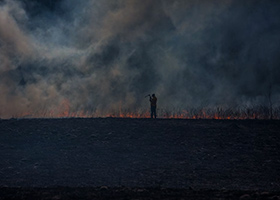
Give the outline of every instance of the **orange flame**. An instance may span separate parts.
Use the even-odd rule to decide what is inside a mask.
[[[63,99],[58,109],[52,109],[48,111],[36,112],[25,112],[15,117],[18,118],[85,118],[102,117],[125,118],[150,118],[150,114],[149,110],[142,110],[135,112],[127,111],[124,109],[122,109],[122,105],[120,104],[117,112],[105,113],[100,111],[90,112],[85,110],[75,111],[71,111],[71,104],[69,100]],[[265,113],[254,111],[254,109],[240,110],[236,111],[230,110],[215,109],[217,110],[206,109],[202,109],[193,111],[184,110],[180,110],[176,112],[169,112],[166,110],[158,109],[158,118],[173,119],[211,119],[224,120],[247,119],[270,119],[269,114]],[[273,119],[280,119],[280,109],[278,109],[276,113],[273,115]]]

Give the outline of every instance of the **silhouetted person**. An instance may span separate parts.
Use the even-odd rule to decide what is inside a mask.
[[[152,96],[150,96],[151,110],[151,118],[153,118],[153,115],[155,119],[157,117],[156,113],[156,109],[157,99],[155,95],[156,94],[152,94]]]

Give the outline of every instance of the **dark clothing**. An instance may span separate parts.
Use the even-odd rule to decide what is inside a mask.
[[[156,106],[151,106],[151,117],[152,119],[154,115],[155,119],[157,117],[156,112]]]
[[[152,97],[150,97],[151,106],[156,106],[157,100],[158,99],[154,96]]]
[[[157,99],[154,95],[153,97],[150,97],[151,107],[151,117],[152,119],[154,115],[155,119],[157,117],[156,113],[156,109]]]

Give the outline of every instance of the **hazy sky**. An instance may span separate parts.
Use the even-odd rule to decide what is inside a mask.
[[[86,111],[102,116],[122,110],[133,112],[138,112],[149,107],[149,101],[143,97],[150,93],[155,93],[158,98],[158,108],[169,110],[203,107],[238,107],[262,104],[267,106],[269,91],[274,105],[280,105],[280,1],[275,0],[131,0],[21,0],[0,0],[0,118],[7,118],[29,114],[43,116],[50,112],[57,113],[70,109],[72,113]]]

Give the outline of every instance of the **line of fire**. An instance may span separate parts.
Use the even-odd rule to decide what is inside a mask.
[[[234,109],[230,108],[223,108],[219,107],[211,108],[202,108],[180,109],[169,110],[166,108],[157,108],[158,118],[167,119],[206,119],[229,120],[244,120],[249,119],[272,120],[270,119],[279,120],[280,118],[280,107],[271,107],[259,105],[260,106],[255,106],[246,108],[246,107]],[[13,116],[13,118],[151,118],[149,109],[137,109],[139,110],[126,109],[119,105],[117,110],[102,111],[97,109],[93,111],[83,110],[78,111],[72,108],[68,100],[64,100],[58,108],[53,110],[46,110],[34,112],[24,112],[17,115]]]

